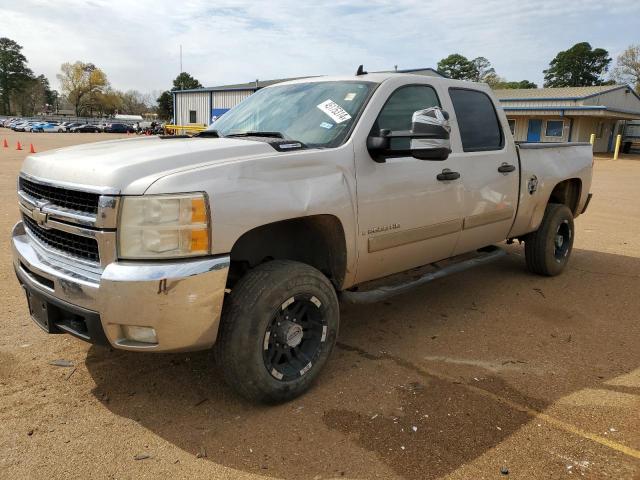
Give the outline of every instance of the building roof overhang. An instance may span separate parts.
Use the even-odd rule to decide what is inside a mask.
[[[640,119],[640,111],[635,111],[619,109],[614,109],[603,106],[563,106],[545,107],[541,106],[521,107],[516,107],[502,106],[503,109],[507,114],[516,115],[564,116],[568,115],[575,116],[594,116],[604,118],[613,118],[623,120],[627,120]]]

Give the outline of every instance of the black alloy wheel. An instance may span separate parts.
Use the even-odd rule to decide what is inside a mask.
[[[321,352],[321,344],[326,341],[328,327],[325,317],[324,307],[315,296],[308,294],[300,294],[285,301],[274,315],[265,333],[263,343],[263,358],[266,369],[275,379],[283,381],[290,381],[304,376],[316,362]]]

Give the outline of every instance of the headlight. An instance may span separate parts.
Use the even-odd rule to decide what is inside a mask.
[[[118,248],[119,258],[128,259],[150,259],[183,257],[205,255],[210,252],[209,239],[209,214],[205,195],[201,193],[195,194],[153,195],[122,198],[118,234]]]

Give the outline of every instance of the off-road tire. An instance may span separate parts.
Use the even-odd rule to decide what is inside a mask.
[[[568,263],[572,250],[574,238],[574,226],[573,215],[570,209],[565,205],[551,203],[547,205],[543,219],[538,230],[525,236],[525,254],[527,269],[533,273],[546,276],[555,276],[561,273]],[[564,241],[558,246],[557,236],[564,236]]]
[[[250,271],[239,280],[225,300],[217,342],[214,348],[215,360],[227,383],[244,398],[258,403],[278,403],[290,400],[300,395],[310,388],[324,366],[335,344],[339,326],[339,308],[337,296],[332,284],[320,271],[306,264],[285,260],[274,260],[261,265]],[[265,355],[268,329],[272,328],[274,319],[285,311],[284,306],[292,298],[310,298],[318,308],[318,316],[321,311],[326,326],[323,330],[323,339],[316,350],[316,357],[300,376],[289,380],[275,378],[280,373],[268,370]]]

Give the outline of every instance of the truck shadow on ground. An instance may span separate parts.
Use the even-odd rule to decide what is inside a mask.
[[[619,305],[640,286],[640,259],[589,251],[575,251],[571,269],[562,276],[550,279],[532,276],[524,271],[521,247],[512,246],[510,255],[495,264],[444,279],[378,305],[344,306],[339,344],[320,381],[307,395],[288,404],[272,407],[257,406],[241,400],[223,383],[208,353],[163,355],[140,355],[91,347],[85,363],[96,384],[93,394],[113,413],[131,419],[185,451],[229,468],[275,477],[296,478],[333,477],[431,479],[447,474],[495,447],[533,419],[526,413],[495,400],[497,396],[542,412],[558,398],[584,388],[600,386],[607,379],[626,372],[623,366],[640,366],[640,352],[628,346],[639,344],[640,335],[633,312],[620,312]],[[494,357],[493,361],[459,362],[459,357]],[[616,322],[603,321],[611,310],[616,312]],[[594,282],[608,274],[607,282],[594,286]],[[556,375],[542,374],[552,364]],[[566,359],[578,353],[574,364]],[[495,465],[497,476],[502,465]]]

